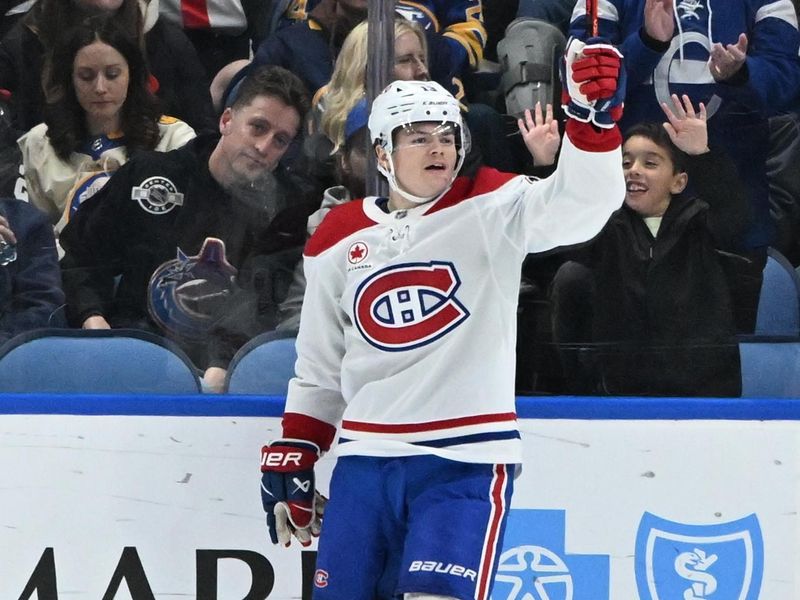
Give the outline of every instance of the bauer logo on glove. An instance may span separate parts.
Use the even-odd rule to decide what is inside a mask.
[[[261,487],[262,503],[265,511],[270,536],[272,543],[290,546],[292,535],[304,546],[311,545],[311,538],[319,535],[321,527],[321,519],[326,499],[315,491],[314,465],[321,454],[317,444],[303,440],[287,439],[278,439],[262,448],[261,463],[262,478]]]
[[[573,37],[568,43],[561,67],[563,109],[571,117],[581,122],[592,123],[598,127],[607,129],[612,128],[622,115],[626,79],[622,54],[610,43],[600,38],[592,38],[584,42]]]

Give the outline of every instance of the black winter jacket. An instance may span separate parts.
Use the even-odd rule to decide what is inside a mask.
[[[653,237],[642,218],[625,205],[614,213],[600,235],[572,258],[592,269],[596,286],[591,333],[605,393],[624,395],[711,395],[738,396],[740,392],[738,349],[735,343],[735,318],[732,297],[736,257],[729,252],[735,247],[749,216],[746,198],[738,181],[733,163],[721,155],[709,153],[691,159],[688,172],[696,197],[675,196],[663,217],[657,238]]]

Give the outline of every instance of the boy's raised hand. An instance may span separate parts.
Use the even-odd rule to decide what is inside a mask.
[[[547,104],[545,113],[543,114],[541,103],[537,102],[533,116],[529,108],[525,110],[525,118],[518,119],[519,130],[536,166],[548,166],[553,164],[560,144],[560,138],[558,128],[558,121],[553,118],[553,108],[551,104]]]
[[[674,144],[685,153],[691,155],[698,155],[709,151],[707,127],[707,115],[705,106],[701,101],[698,111],[695,110],[689,97],[684,94],[681,100],[676,94],[672,94],[672,108],[666,103],[662,103],[661,106],[668,120],[663,125]]]

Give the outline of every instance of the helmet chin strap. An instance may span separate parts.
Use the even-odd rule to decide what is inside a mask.
[[[378,164],[378,169],[386,178],[389,184],[390,189],[414,204],[420,205],[437,200],[447,193],[456,177],[456,173],[454,173],[445,189],[437,195],[426,197],[416,196],[401,188],[394,174],[394,167],[391,154],[386,153],[386,157],[388,162],[389,169],[384,168],[382,165]]]

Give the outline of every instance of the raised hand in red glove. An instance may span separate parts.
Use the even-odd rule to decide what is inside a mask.
[[[568,43],[561,69],[562,83],[562,102],[565,112],[571,117],[581,122],[592,123],[601,128],[612,128],[622,115],[622,109],[625,90],[625,72],[621,54],[613,45],[599,38],[592,38],[586,42],[573,38]]]

